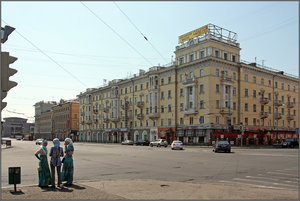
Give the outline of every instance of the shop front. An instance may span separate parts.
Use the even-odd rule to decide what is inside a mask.
[[[154,140],[158,139],[158,129],[156,128],[151,128],[150,131],[150,140],[149,138],[150,142],[152,141],[156,141]]]
[[[171,144],[176,138],[175,136],[176,132],[175,128],[158,128],[158,138],[161,139],[167,139],[165,140],[169,143],[167,144]]]

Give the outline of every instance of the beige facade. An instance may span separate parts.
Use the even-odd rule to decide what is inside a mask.
[[[176,61],[167,67],[158,66],[149,68],[149,71],[140,70],[139,74],[124,80],[114,80],[104,87],[90,89],[78,95],[80,102],[80,140],[85,141],[112,142],[119,142],[128,138],[135,141],[140,138],[151,140],[162,137],[166,138],[169,142],[175,139],[179,139],[186,143],[204,144],[215,138],[214,133],[241,133],[241,124],[246,133],[252,131],[263,136],[268,132],[278,131],[292,133],[298,128],[298,78],[293,76],[252,63],[241,61],[240,56],[240,44],[235,41],[236,34],[229,31],[234,37],[230,38],[224,36],[218,37],[214,31],[220,27],[209,25],[209,32],[204,35],[189,40],[177,46],[175,51]]]

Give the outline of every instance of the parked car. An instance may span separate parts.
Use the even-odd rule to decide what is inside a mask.
[[[121,143],[123,145],[133,145],[134,144],[132,140],[126,140]]]
[[[284,141],[286,142],[283,142],[282,147],[285,148],[292,148],[299,147],[299,143],[298,143],[297,139],[293,138],[288,138]]]
[[[150,146],[153,147],[154,146],[161,147],[162,146],[167,147],[168,145],[167,141],[164,139],[157,139],[157,140],[150,142]]]
[[[213,151],[216,152],[223,151],[225,152],[229,152],[230,154],[231,150],[231,145],[227,142],[229,141],[221,141],[217,142],[214,146],[214,148]]]
[[[43,139],[37,139],[36,141],[36,145],[41,145],[43,141]]]
[[[147,140],[140,139],[134,143],[137,145],[148,146],[149,146],[150,142]]]
[[[177,149],[183,150],[183,143],[180,141],[176,141],[178,140],[174,141],[173,141],[171,145],[171,148],[172,150]]]

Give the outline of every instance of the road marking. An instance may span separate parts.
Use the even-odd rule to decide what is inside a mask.
[[[298,174],[290,174],[286,173],[274,172],[266,172],[269,174],[277,174],[291,176],[297,176],[298,178]]]
[[[265,179],[277,181],[279,181],[279,179],[270,178],[266,177],[261,177],[249,176],[245,176],[248,178],[252,178]]]
[[[220,181],[218,182],[227,183],[233,183],[245,185],[252,186],[260,188],[264,188],[275,189],[284,190],[287,188],[272,187],[270,186],[258,185],[246,183],[234,181]]]
[[[284,184],[272,182],[264,181],[257,180],[245,179],[239,178],[235,178],[232,180],[247,181],[258,182],[271,184],[275,185],[288,186],[293,187],[297,187],[294,185]]]
[[[283,176],[273,175],[274,176],[277,178],[286,179],[294,180],[298,181],[298,179],[296,178],[288,178]],[[266,176],[263,174],[257,174],[260,176]]]

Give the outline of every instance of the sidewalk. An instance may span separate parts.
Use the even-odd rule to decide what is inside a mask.
[[[2,200],[9,200],[16,199],[21,200],[25,199],[38,200],[50,200],[48,199],[63,200],[67,199],[70,200],[120,200],[134,199],[143,200],[157,200],[161,199],[170,200],[222,200],[226,199],[231,200],[257,199],[262,200],[298,200],[298,190],[278,189],[272,189],[257,187],[235,185],[213,184],[207,184],[187,182],[177,182],[154,180],[147,179],[145,180],[117,180],[95,181],[82,181],[77,183],[72,187],[65,187],[61,189],[42,189],[36,186],[29,186],[16,188],[22,190],[22,192],[15,195],[9,192],[14,188],[2,188]]]

